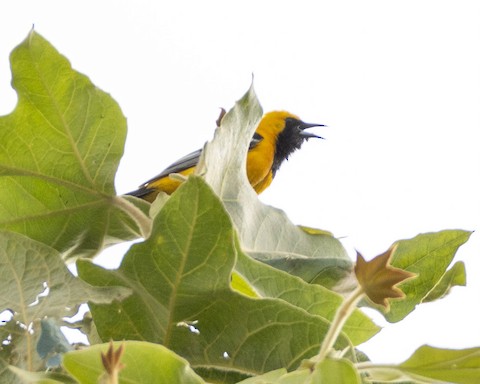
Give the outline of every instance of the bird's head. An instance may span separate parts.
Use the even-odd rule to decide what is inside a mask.
[[[308,139],[314,137],[320,139],[324,138],[313,133],[305,131],[307,128],[318,127],[324,127],[323,124],[304,123],[298,116],[286,111],[273,111],[265,114],[259,124],[256,132],[265,138],[272,139],[283,142],[293,144],[294,150],[299,148],[305,139]]]
[[[285,111],[273,111],[264,115],[256,131],[259,134],[264,138],[275,143],[275,152],[273,168],[274,173],[278,169],[283,161],[288,159],[289,155],[301,147],[304,141],[310,138],[324,138],[305,130],[312,127],[325,126],[321,124],[304,123],[298,116]]]
[[[286,111],[273,111],[264,115],[257,129],[257,133],[265,137],[277,139],[279,135],[296,136],[302,140],[314,137],[317,138],[323,138],[312,133],[304,131],[305,129],[325,125],[319,124],[304,123],[298,116]]]

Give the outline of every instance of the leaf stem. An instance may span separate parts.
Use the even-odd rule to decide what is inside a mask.
[[[143,238],[148,238],[151,232],[152,224],[152,219],[145,214],[136,206],[125,198],[120,196],[113,196],[113,203],[125,212],[134,220],[138,227]]]
[[[319,353],[313,360],[317,364],[323,361],[332,348],[340,333],[346,321],[355,309],[356,305],[365,294],[362,287],[358,286],[355,290],[351,292],[338,308],[333,320],[322,344]]]

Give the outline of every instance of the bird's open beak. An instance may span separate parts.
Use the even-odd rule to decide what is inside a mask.
[[[326,126],[322,124],[306,123],[302,122],[299,127],[300,131],[300,136],[301,136],[307,139],[310,138],[316,138],[325,139],[322,137],[309,132],[307,132],[304,130],[313,127],[321,127]]]

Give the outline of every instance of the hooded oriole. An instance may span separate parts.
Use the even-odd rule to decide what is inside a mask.
[[[310,138],[323,138],[314,134],[304,131],[308,128],[325,125],[305,123],[296,116],[285,111],[272,111],[263,116],[251,140],[247,157],[247,175],[250,183],[255,190],[259,194],[269,186],[283,161],[288,159],[289,155],[301,147],[304,141]],[[186,176],[193,173],[202,151],[198,150],[185,156],[169,166],[163,172],[141,185],[138,190],[128,193],[129,194],[152,202],[160,191],[170,194],[175,191],[181,182],[168,176],[173,173],[178,173]]]

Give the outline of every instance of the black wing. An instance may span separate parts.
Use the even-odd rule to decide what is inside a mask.
[[[144,183],[145,186],[152,182],[167,176],[173,173],[179,173],[189,168],[193,167],[197,165],[201,154],[203,149],[199,149],[181,158],[170,165],[164,170],[161,173]]]
[[[170,165],[159,174],[146,182],[142,185],[146,186],[150,183],[167,176],[173,173],[179,173],[185,170],[197,165],[203,149],[199,149],[181,158]],[[249,150],[255,147],[263,138],[262,136],[255,132],[249,145]]]
[[[259,134],[256,132],[255,132],[250,142],[249,146],[249,150],[250,150],[256,147],[263,139],[263,137]]]

